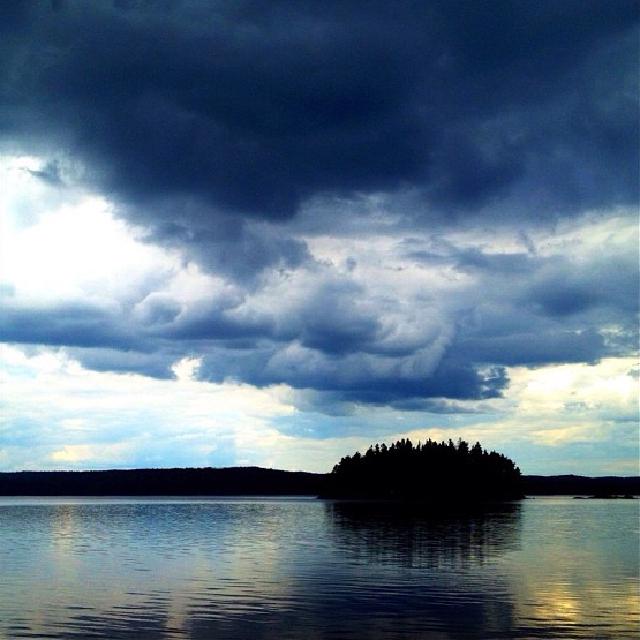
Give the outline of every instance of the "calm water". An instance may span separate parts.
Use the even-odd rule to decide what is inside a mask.
[[[199,639],[298,638],[439,638],[636,638],[640,629],[638,594],[638,501],[573,500],[569,498],[539,498],[524,501],[501,511],[468,516],[410,517],[352,505],[306,499],[127,500],[123,499],[0,499],[0,638],[195,638]]]

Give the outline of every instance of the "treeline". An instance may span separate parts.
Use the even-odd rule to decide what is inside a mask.
[[[532,475],[524,477],[525,491],[527,495],[568,495],[602,497],[640,495],[640,477],[636,476],[623,477],[615,476],[590,477],[571,475],[547,476]]]
[[[510,459],[497,452],[484,450],[478,442],[471,447],[464,440],[443,442],[428,441],[414,445],[409,439],[402,439],[388,446],[384,444],[371,446],[364,455],[359,452],[341,459],[328,478],[327,488],[324,493],[325,497],[347,498],[396,499],[418,500],[430,502],[455,500],[459,501],[496,500],[522,498],[523,489],[520,471]]]
[[[505,487],[515,488],[516,484],[510,484],[508,478],[517,479],[517,468],[511,472],[511,460],[505,465],[506,473],[493,474],[504,462],[479,469],[474,464],[464,465],[462,472],[454,463],[443,465],[448,455],[472,461],[478,457],[478,447],[458,446],[447,444],[439,461],[425,454],[417,454],[415,446],[408,462],[406,456],[407,445],[398,449],[397,443],[388,448],[379,446],[377,452],[393,449],[394,464],[380,463],[381,458],[376,458],[374,474],[370,461],[376,452],[344,458],[330,474],[295,472],[254,467],[111,470],[99,471],[46,471],[0,472],[0,496],[163,496],[298,495],[336,497],[395,498],[407,495],[427,501],[447,498],[456,492],[458,496],[477,497],[478,488],[484,490],[480,497],[503,496]],[[640,495],[640,477],[590,477],[566,475],[562,476],[522,476],[520,480],[521,492],[527,495],[581,495],[585,496]],[[483,486],[492,476],[501,489],[497,494],[487,493]],[[504,457],[499,454],[482,451],[482,459],[497,461]],[[429,457],[429,469],[421,468],[421,455]],[[355,460],[370,460],[361,468]],[[403,488],[403,484],[411,483],[407,492]],[[469,475],[474,469],[482,475]],[[457,454],[450,453],[452,445]],[[509,497],[516,492],[508,490]]]
[[[149,469],[91,471],[61,471],[0,473],[0,495],[51,496],[147,496],[254,495],[317,495],[321,490],[324,475],[317,474],[250,467],[230,468],[195,468]]]

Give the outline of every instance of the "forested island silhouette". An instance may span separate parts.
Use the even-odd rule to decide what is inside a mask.
[[[251,467],[203,468],[155,468],[67,471],[34,471],[0,472],[0,496],[317,496],[325,498],[417,502],[439,502],[460,503],[513,500],[528,495],[579,495],[601,497],[640,494],[640,477],[590,477],[570,475],[552,476],[523,476],[513,461],[501,453],[485,450],[478,441],[471,447],[463,440],[443,442],[428,441],[414,445],[409,439],[401,439],[394,443],[371,445],[364,453],[356,452],[341,459],[329,474]]]
[[[435,502],[501,500],[517,499],[523,497],[523,488],[520,470],[511,459],[495,451],[486,451],[478,441],[471,448],[465,440],[442,442],[428,441],[414,445],[409,439],[404,438],[388,446],[386,444],[370,446],[364,455],[359,452],[342,458],[328,477],[323,497]]]

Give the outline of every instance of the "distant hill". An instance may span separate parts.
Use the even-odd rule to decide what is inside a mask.
[[[624,477],[613,476],[597,477],[589,477],[573,475],[543,476],[537,475],[523,476],[525,494],[530,495],[582,495],[589,496],[628,495],[640,495],[640,477],[636,476]]]
[[[163,496],[296,495],[316,496],[326,492],[328,474],[322,474],[266,469],[255,467],[219,468],[136,469],[132,470],[10,472],[0,473],[0,496]],[[522,489],[525,495],[640,495],[640,477],[599,477],[595,478],[571,475],[555,476],[522,476]]]
[[[171,496],[228,495],[318,495],[325,475],[302,472],[295,472],[254,467],[231,467],[227,468],[194,468],[146,469],[90,471],[56,471],[0,473],[0,495],[51,496],[98,496],[115,495],[138,496],[161,495]]]

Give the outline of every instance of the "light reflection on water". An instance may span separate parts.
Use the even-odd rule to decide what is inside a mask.
[[[354,504],[302,499],[123,500],[119,499],[0,499],[0,638],[36,637],[67,638],[306,638],[630,638],[638,636],[640,618],[638,599],[638,502],[543,498],[467,515],[423,516]]]

